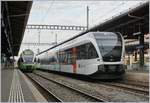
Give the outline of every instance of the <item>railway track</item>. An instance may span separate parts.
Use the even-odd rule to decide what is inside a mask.
[[[133,101],[145,101],[149,100],[149,97],[145,95],[142,95],[138,93],[132,92],[128,90],[121,89],[117,87],[109,85],[103,84],[101,83],[100,85],[99,81],[95,82],[94,80],[94,82],[90,81],[91,82],[76,79],[65,77],[67,76],[56,75],[58,74],[49,73],[40,71],[36,71],[33,73],[35,73],[49,79],[51,78],[59,82],[64,84],[75,88],[80,89],[80,90],[92,95],[94,95],[99,98],[101,98],[106,101],[110,102],[115,101],[113,102],[120,101],[127,101],[125,102],[130,101],[130,102]]]
[[[144,83],[131,81],[118,81],[118,83],[120,83],[134,86],[141,88],[145,88],[149,89],[149,83]]]
[[[77,102],[75,101],[79,102],[83,101],[92,102],[103,102],[108,101],[103,99],[102,99],[87,93],[76,88],[74,88],[68,85],[64,84],[61,83],[55,80],[48,78],[45,77],[41,75],[35,74],[31,73],[33,74],[27,74],[28,76],[29,77],[36,82],[37,82],[37,84],[41,86],[43,88],[51,94],[49,95],[53,95],[53,97],[54,97],[56,101],[61,102]],[[57,93],[59,90],[60,92],[60,90],[64,92],[65,93]],[[65,97],[64,95],[60,95],[62,94],[69,95]],[[54,88],[51,87],[55,86],[54,87]]]
[[[131,92],[135,93],[139,95],[143,95],[148,96],[149,94],[149,89],[148,88],[140,87],[138,86],[125,83],[121,82],[123,83],[119,82],[100,82],[100,84],[102,84],[115,87],[122,89],[127,90]]]
[[[47,100],[50,102],[64,102],[62,100],[49,90],[46,88],[45,88],[43,84],[42,84],[37,80],[33,78],[33,75],[32,75],[28,73],[29,74],[26,74],[28,77],[30,79],[35,83],[41,88],[45,91],[43,92],[46,92],[47,95],[48,93],[50,98]]]

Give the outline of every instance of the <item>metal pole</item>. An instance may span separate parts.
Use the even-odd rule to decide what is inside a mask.
[[[141,48],[140,49],[140,66],[141,68],[139,69],[143,69],[144,65],[144,33],[142,33],[139,38]]]
[[[87,31],[89,27],[89,7],[87,5]]]
[[[55,35],[55,42],[57,45],[57,32]]]
[[[40,33],[38,36],[38,44],[40,44]]]
[[[39,33],[38,38],[38,43],[40,47],[40,31],[37,33]],[[38,54],[40,51],[39,46],[38,48]]]
[[[142,31],[144,31],[140,23],[139,26],[139,32],[141,32],[141,34],[139,36],[139,43],[141,47],[140,50],[140,69],[142,69],[143,71],[144,65],[144,32]]]

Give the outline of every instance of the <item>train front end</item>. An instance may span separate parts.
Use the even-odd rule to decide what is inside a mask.
[[[121,34],[120,33],[106,32],[97,32],[93,33],[94,35],[95,41],[96,39],[96,44],[97,44],[99,52],[98,51],[99,55],[99,59],[96,60],[99,61],[98,70],[98,71],[91,75],[93,77],[91,78],[102,79],[119,79],[123,78],[123,75],[124,77],[126,67],[123,62],[124,54],[125,51],[124,40]]]
[[[19,62],[19,68],[24,72],[31,72],[35,69],[34,62],[34,55],[33,51],[29,50],[26,50],[22,52]]]

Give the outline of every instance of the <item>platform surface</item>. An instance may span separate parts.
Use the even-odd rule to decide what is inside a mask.
[[[9,68],[7,69],[2,69],[1,74],[1,102],[47,102],[46,100],[34,86],[28,78],[18,69]]]
[[[19,69],[8,68],[6,69],[2,69],[1,72],[1,102],[47,102],[46,100],[41,94],[35,87],[31,82]],[[129,80],[134,81],[148,83],[149,85],[149,73],[147,72],[141,72],[127,71],[125,77],[126,80]]]
[[[126,71],[125,78],[125,79],[130,81],[141,82],[149,84],[149,72],[147,71]]]

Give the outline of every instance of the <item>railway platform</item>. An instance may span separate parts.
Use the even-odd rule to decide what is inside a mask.
[[[149,71],[142,71],[128,70],[130,71],[126,71],[125,78],[125,80],[130,81],[142,83],[148,85],[149,85]]]
[[[47,102],[45,98],[42,95],[35,87],[33,83],[18,69],[16,68],[11,67],[9,68],[5,68],[1,70],[1,95],[2,93],[1,98],[1,102],[44,102],[42,101]]]

